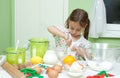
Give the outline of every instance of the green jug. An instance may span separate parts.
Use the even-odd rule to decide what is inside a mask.
[[[19,48],[18,47],[17,52],[14,47],[10,47],[6,49],[6,58],[7,62],[9,62],[11,64],[17,64],[15,65],[20,64],[24,64],[25,63],[26,53],[26,49],[24,48]]]
[[[44,38],[33,38],[29,40],[30,42],[30,56],[31,58],[35,56],[38,56],[43,58],[43,57],[45,53],[48,48],[48,42],[49,44],[48,39]]]

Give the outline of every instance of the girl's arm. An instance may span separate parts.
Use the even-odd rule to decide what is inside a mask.
[[[48,30],[52,35],[53,33],[53,36],[59,36],[66,40],[68,39],[68,35],[67,35],[61,31],[61,30],[54,26],[50,26],[49,25]]]
[[[69,38],[69,35],[67,35],[59,29],[57,27],[53,26],[49,26],[48,29],[48,31],[52,34],[54,35],[52,36],[57,36],[62,37],[66,42],[68,47],[69,46],[71,45],[72,39]]]

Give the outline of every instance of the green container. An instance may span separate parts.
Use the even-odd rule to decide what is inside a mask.
[[[45,53],[48,48],[48,42],[49,44],[48,39],[44,38],[33,38],[29,40],[30,42],[30,55],[31,57],[36,56],[42,57],[42,59]]]
[[[24,48],[18,48],[16,52],[15,49],[16,48],[11,47],[9,48],[7,48],[6,51],[7,54],[6,55],[7,62],[9,62],[11,64],[17,64],[15,65],[20,64],[24,64],[25,63],[26,53],[26,49]]]

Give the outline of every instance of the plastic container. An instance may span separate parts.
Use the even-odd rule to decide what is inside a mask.
[[[16,48],[11,47],[9,48],[7,48],[6,51],[6,58],[7,62],[9,62],[11,64],[17,64],[15,65],[20,64],[24,64],[25,63],[26,53],[26,49],[24,48],[18,48],[16,52],[15,49]]]
[[[112,69],[114,63],[117,63],[119,61],[120,62],[118,59],[119,59],[120,55],[120,45],[119,44],[115,44],[101,43],[93,43],[91,47],[92,48],[83,48],[82,51],[83,51],[85,56],[85,58],[87,62],[91,69],[92,68],[94,70],[100,71],[103,70],[109,71],[108,70]],[[92,58],[90,58],[90,55],[86,54],[88,53],[91,53]],[[85,52],[88,52],[86,53]]]
[[[29,40],[30,42],[30,57],[38,56],[43,58],[44,55],[48,48],[48,44],[49,44],[48,40],[45,38],[33,38]]]

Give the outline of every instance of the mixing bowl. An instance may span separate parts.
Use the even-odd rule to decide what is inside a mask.
[[[104,70],[108,71],[108,70],[112,69],[114,63],[119,62],[120,62],[120,58],[119,60],[120,56],[120,45],[119,44],[115,44],[101,43],[93,43],[91,47],[89,48],[82,48],[82,50],[84,53],[85,60],[87,61],[88,65],[91,69],[99,71]],[[88,53],[91,53],[91,55],[88,55]],[[91,58],[89,57],[87,56],[91,56]]]

